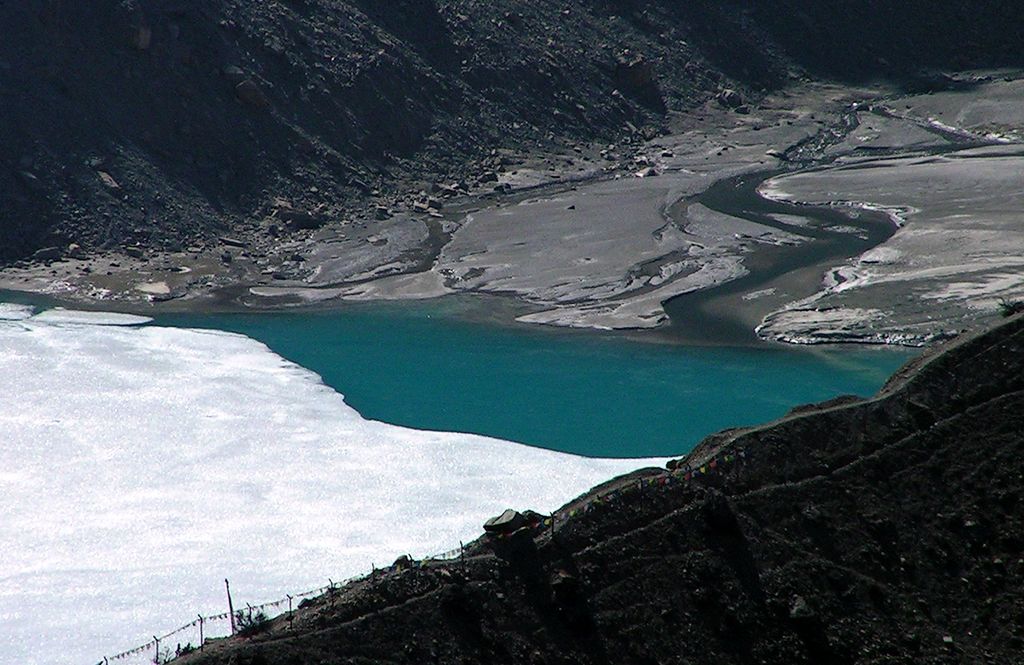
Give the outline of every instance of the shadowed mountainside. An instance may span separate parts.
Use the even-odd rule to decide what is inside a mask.
[[[138,0],[25,0],[0,3],[0,22],[6,29],[0,52],[0,261],[21,258],[40,248],[142,246],[172,250],[226,231],[252,232],[280,199],[329,221],[354,208],[367,209],[396,191],[425,187],[437,180],[484,182],[510,158],[496,148],[521,156],[583,141],[653,135],[668,121],[667,112],[688,110],[730,86],[753,96],[799,76],[900,77],[923,67],[991,66],[1020,63],[1021,13],[1015,3],[841,1],[789,0],[785,2],[629,0],[484,2],[477,0],[279,0],[274,2]]]

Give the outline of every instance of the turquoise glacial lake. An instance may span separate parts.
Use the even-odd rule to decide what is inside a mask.
[[[914,352],[881,348],[816,348],[685,346],[635,341],[621,335],[555,330],[531,326],[501,326],[468,320],[441,303],[361,304],[330,312],[235,314],[189,314],[157,317],[156,324],[234,331],[255,338],[282,356],[320,375],[366,418],[419,429],[470,432],[581,455],[605,457],[663,456],[687,453],[706,435],[730,427],[757,424],[780,417],[796,405],[825,400],[843,394],[872,395]]]

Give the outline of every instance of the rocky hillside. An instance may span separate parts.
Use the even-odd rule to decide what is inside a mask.
[[[1024,650],[1024,516],[1019,510],[1024,484],[1024,317],[978,337],[956,342],[905,369],[872,400],[845,399],[800,409],[771,426],[715,435],[670,471],[648,471],[610,482],[557,512],[554,531],[542,526],[498,541],[484,538],[469,547],[466,561],[409,566],[406,561],[333,594],[307,602],[291,619],[281,617],[250,636],[214,641],[179,662],[206,665],[282,665],[294,663],[748,663],[828,664],[1018,663]]]
[[[480,0],[195,0],[23,0],[0,3],[0,144],[0,261],[9,261],[48,247],[45,255],[129,245],[173,249],[222,232],[256,233],[271,210],[286,209],[302,225],[326,224],[442,179],[467,186],[492,181],[495,172],[529,153],[658,132],[676,111],[691,109],[729,87],[749,98],[798,76],[902,76],[921,68],[1020,63],[1021,12],[1017,3],[784,0],[773,4],[746,0],[511,0],[499,3]]]

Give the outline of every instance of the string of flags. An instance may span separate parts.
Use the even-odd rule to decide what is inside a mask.
[[[581,507],[570,509],[565,518],[570,519],[610,503],[626,492],[634,490],[642,491],[646,488],[657,488],[691,482],[696,479],[715,473],[723,466],[745,459],[747,455],[743,449],[735,452],[721,453],[697,466],[682,465],[656,477],[638,479],[635,485],[630,484],[609,491],[593,498]],[[97,665],[104,665],[110,661],[119,661],[159,648],[160,644],[181,633],[212,623],[229,621],[230,612],[206,616],[202,616],[158,638],[100,661]],[[247,606],[247,611],[260,611],[280,607],[289,601],[332,592],[351,583],[369,578],[377,572],[375,568],[373,573],[358,575],[336,582],[255,606]],[[433,562],[450,561],[463,555],[465,549],[461,546],[448,551],[411,562],[409,568],[423,569]],[[556,514],[532,521],[529,526],[535,529],[539,527],[552,528],[556,522]],[[155,657],[148,659],[146,663],[160,663],[162,655],[158,652]],[[500,540],[508,534],[492,534]]]
[[[742,450],[733,453],[720,454],[697,466],[686,465],[672,469],[667,473],[653,478],[640,478],[635,485],[630,485],[615,489],[593,498],[583,506],[569,510],[567,514],[569,518],[589,512],[595,508],[606,504],[618,498],[622,494],[635,488],[640,491],[649,487],[663,487],[676,484],[680,482],[688,483],[702,476],[711,475],[723,466],[746,458],[746,452]]]

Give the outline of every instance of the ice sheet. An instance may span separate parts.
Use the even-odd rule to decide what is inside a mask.
[[[421,432],[363,419],[314,374],[279,357],[257,341],[230,333],[149,327],[66,325],[68,315],[48,314],[18,321],[0,320],[0,498],[0,663],[41,664],[94,663],[205,614],[224,612],[223,579],[230,578],[237,606],[271,600],[390,563],[400,554],[425,555],[447,549],[479,534],[483,521],[506,507],[549,511],[608,477],[646,464],[638,460],[589,460],[471,435]]]
[[[8,321],[25,319],[31,317],[35,309],[28,305],[9,303],[0,303],[0,321]]]
[[[38,322],[57,324],[73,324],[119,326],[127,326],[140,325],[153,320],[148,317],[129,314],[106,312],[70,310],[61,308],[54,308],[36,314],[33,318]]]

